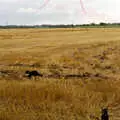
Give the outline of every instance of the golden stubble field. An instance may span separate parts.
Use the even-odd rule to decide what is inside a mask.
[[[94,28],[89,29],[87,28],[80,29],[15,29],[1,29],[0,32],[0,120],[93,120],[100,119],[101,109],[107,106],[109,111],[110,116],[110,120],[116,120],[120,119],[120,52],[120,29],[112,28],[98,28],[100,29]],[[25,70],[36,70],[42,73],[44,77],[39,77],[30,79],[25,76]]]

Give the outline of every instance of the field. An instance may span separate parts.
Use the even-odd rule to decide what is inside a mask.
[[[120,120],[120,28],[84,28],[76,29],[1,29],[0,32],[0,120],[100,120],[101,113],[101,109],[107,107],[109,111],[110,120]],[[35,70],[40,72],[44,77],[33,77],[30,79],[24,75],[26,70]]]

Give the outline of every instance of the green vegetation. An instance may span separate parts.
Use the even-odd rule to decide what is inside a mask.
[[[120,23],[106,23],[102,22],[98,24],[93,23],[89,24],[85,24],[79,25],[80,24],[76,25],[70,24],[66,25],[62,24],[58,25],[52,25],[48,24],[42,25],[10,25],[2,26],[1,24],[0,28],[6,29],[11,28],[77,28],[80,27],[80,28],[84,27],[82,28],[86,27],[90,28],[94,28],[99,27],[97,28],[101,27],[105,27],[109,28],[114,27],[112,28],[116,27],[114,28],[119,27],[120,27]]]

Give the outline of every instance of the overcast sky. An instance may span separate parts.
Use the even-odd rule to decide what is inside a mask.
[[[80,0],[0,0],[0,24],[2,25],[11,24],[15,24],[19,25],[21,24],[23,25],[28,24],[26,25],[32,24],[30,25],[39,24],[71,24],[71,23],[75,24],[79,24],[97,22],[95,23],[104,22],[120,22],[120,0],[82,0],[84,5],[83,6],[80,4]]]

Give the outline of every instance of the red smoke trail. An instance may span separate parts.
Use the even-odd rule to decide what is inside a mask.
[[[45,2],[40,6],[39,10],[43,9],[49,2],[51,0],[45,0]]]
[[[82,0],[80,0],[80,5],[83,13],[86,14],[87,12],[86,11]]]

